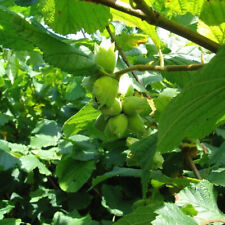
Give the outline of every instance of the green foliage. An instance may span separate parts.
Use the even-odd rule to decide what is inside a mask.
[[[155,10],[156,21],[149,18],[152,8],[135,10],[135,0],[110,1],[107,8],[108,1],[89,0],[85,1],[27,0],[0,0],[0,174],[1,178],[0,191],[0,224],[30,224],[119,225],[171,225],[224,224],[225,162],[225,109],[224,104],[225,90],[224,69],[225,47],[218,44],[224,44],[224,1],[144,0],[147,4]],[[220,47],[217,53],[213,54],[202,47],[207,45]],[[206,63],[197,71],[192,71],[190,66],[184,65]],[[190,29],[190,37],[183,38],[183,27]],[[126,70],[127,67],[136,68],[135,71]],[[147,65],[152,66],[150,71],[145,69]],[[178,32],[180,36],[175,35],[169,31]],[[197,47],[194,41],[200,40]],[[127,8],[131,2],[133,8]],[[207,38],[200,37],[198,32]],[[154,21],[156,26],[150,25]]]
[[[97,30],[103,30],[108,23],[110,16],[109,9],[103,6],[99,5],[94,5],[86,2],[76,1],[66,1],[60,2],[53,0],[46,1],[42,0],[40,2],[40,9],[44,17],[46,23],[56,32],[64,35],[74,33],[82,29],[89,33],[93,33]]]
[[[60,188],[65,191],[70,192],[77,192],[87,181],[90,178],[91,174],[95,168],[95,164],[94,161],[80,161],[74,160],[70,158],[65,158],[57,164],[56,171],[56,176],[58,177],[59,181]]]
[[[170,151],[186,137],[195,138],[201,138],[207,135],[218,126],[218,122],[224,114],[225,108],[222,99],[225,93],[225,82],[224,77],[223,62],[225,54],[224,48],[221,48],[218,54],[212,59],[208,65],[198,73],[196,73],[196,77],[189,82],[182,91],[167,107],[162,114],[160,119],[158,147],[159,151],[165,152]],[[175,133],[171,130],[177,131]]]

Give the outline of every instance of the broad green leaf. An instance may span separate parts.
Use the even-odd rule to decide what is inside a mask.
[[[88,74],[92,74],[97,70],[93,57],[93,55],[87,48],[81,47],[80,48],[69,45],[52,35],[44,29],[42,29],[41,25],[24,19],[17,14],[12,12],[5,8],[0,7],[0,31],[7,33],[12,30],[15,32],[10,35],[13,43],[18,39],[19,41],[20,39],[24,41],[24,44],[20,42],[18,45],[21,46],[25,45],[25,47],[27,43],[32,43],[40,48],[44,53],[44,60],[48,63],[54,66],[58,67],[67,72],[77,74],[75,75],[80,75],[83,73]],[[3,46],[12,48],[7,43],[7,39],[5,36],[0,42]]]
[[[220,30],[219,26],[211,27],[210,27],[202,21],[200,19],[198,23],[198,29],[197,27],[198,33],[199,33],[204,36],[212,40],[212,41],[219,42],[221,41],[221,39],[220,35],[217,35],[216,37],[216,32],[220,32]]]
[[[15,157],[14,157],[10,154],[9,153],[4,151],[5,150],[1,150],[1,145],[0,148],[0,171],[2,170],[4,171],[17,167],[15,166],[19,164],[19,160]]]
[[[208,157],[209,157],[209,162],[208,160],[209,165],[215,165],[219,167],[224,167],[225,165],[225,150],[224,152],[225,146],[225,142],[223,143],[222,143],[220,147],[210,146],[212,145],[206,145],[209,150],[211,151]]]
[[[144,207],[140,207],[136,209],[131,213],[118,220],[116,223],[113,224],[118,225],[149,225],[153,223],[151,222],[155,219],[156,213],[155,215],[154,210],[156,209],[151,206],[146,206]],[[160,225],[162,225],[161,223]],[[172,225],[171,223],[170,225]]]
[[[215,0],[211,1],[204,1],[204,3],[201,11],[200,18],[203,22],[210,26],[216,26],[224,23],[225,17],[225,1],[218,0]]]
[[[203,35],[219,43],[219,44],[223,44],[225,41],[225,2],[223,1],[217,0],[213,0],[215,1],[205,1],[201,11],[199,24],[198,25],[198,32]]]
[[[164,77],[169,81],[177,85],[182,88],[195,76],[195,71],[178,71],[176,72],[162,72],[163,77]],[[172,55],[176,54],[176,55],[171,57],[165,56],[165,64],[168,65],[183,65],[194,64],[198,64],[199,62],[195,60],[194,59],[196,59],[192,56],[193,59],[189,59],[188,60],[187,55],[184,54],[186,53],[175,54],[177,53],[172,53]],[[188,51],[187,54],[189,53],[190,54]]]
[[[13,49],[18,50],[31,50],[35,47],[34,46],[31,42],[29,42],[22,37],[18,35],[14,25],[12,21],[12,13],[9,13],[9,11],[2,7],[0,3],[0,45],[3,45],[4,47]]]
[[[52,189],[48,189],[41,186],[39,186],[39,188],[37,190],[33,191],[31,191],[29,197],[30,195],[30,201],[28,202],[32,203],[36,203],[42,199],[43,198],[48,198],[50,201],[51,205],[56,207],[60,205],[61,204],[57,203],[57,199],[56,192],[57,194],[56,190]]]
[[[225,129],[219,128],[216,129],[216,133],[219,137],[220,135],[225,141]]]
[[[8,200],[4,200],[0,201],[0,220],[2,220],[4,216],[4,214],[9,213],[15,206],[11,204]]]
[[[165,88],[159,95],[158,97],[154,99],[154,104],[156,108],[158,113],[161,113],[171,100],[174,97],[178,94],[178,90],[174,88]]]
[[[212,184],[205,180],[204,180],[197,184],[191,184],[191,186],[187,187],[180,191],[177,195],[177,199],[176,204],[180,206],[184,206],[187,204],[192,204],[195,209],[198,213],[196,217],[196,219],[201,225],[205,220],[216,219],[221,219],[225,220],[225,214],[222,213],[219,209],[217,205],[217,200],[216,198],[217,196],[213,188]]]
[[[185,178],[187,177],[179,178],[175,178],[169,177],[164,174],[159,170],[153,170],[150,175],[150,178],[154,180],[159,181],[161,184],[172,185],[176,187],[180,187],[189,185],[192,182],[198,183],[200,181],[196,179]]]
[[[50,0],[46,1],[42,0],[40,5],[42,14],[43,14],[45,21],[52,29],[58,33],[63,34],[68,34],[75,33],[83,28],[87,33],[93,33],[97,30],[103,31],[108,23],[110,16],[109,8],[101,5],[102,4],[94,4],[86,2],[65,0],[64,1]]]
[[[224,46],[213,59],[202,69],[196,73],[194,78],[184,87],[183,91],[172,100],[167,106],[161,116],[159,122],[158,145],[158,150],[162,152],[168,152],[172,150],[186,137],[193,138],[201,138],[209,134],[212,130],[216,128],[219,120],[224,116],[225,106],[224,102],[225,92],[225,66],[224,68],[225,51]]]
[[[74,135],[69,138],[69,139],[73,144],[75,150],[74,151],[71,156],[73,159],[83,161],[87,161],[92,160],[97,158],[99,154],[97,146],[96,147],[97,143],[95,142],[90,138],[86,136],[77,134],[79,135]]]
[[[156,211],[157,214],[159,214],[156,218],[152,223],[154,225],[170,225],[174,224],[185,225],[198,225],[198,224],[193,218],[189,216],[184,214],[180,208],[176,205],[172,203],[165,203],[164,207],[163,207]]]
[[[60,188],[64,191],[69,192],[77,192],[87,181],[90,177],[92,173],[95,168],[95,162],[93,161],[79,161],[69,158],[65,158],[59,162],[56,168],[56,176],[58,177],[59,181]]]
[[[78,133],[80,131],[84,129],[89,123],[90,122],[96,119],[100,112],[92,107],[91,102],[90,102],[84,106],[81,110],[66,121],[63,126],[63,131],[65,136],[68,137]]]
[[[2,219],[0,222],[0,225],[20,225],[22,221],[20,220],[22,219],[10,218],[4,218],[6,219]]]
[[[136,17],[121,12],[113,9],[111,9],[111,12],[113,16],[113,20],[119,20],[117,21],[123,22],[128,26],[133,27],[137,27],[141,29],[144,33],[150,36],[157,48],[160,48],[161,44],[161,42],[156,31],[156,27],[147,23],[148,22],[143,21],[140,19]]]
[[[92,187],[93,187],[102,182],[110,178],[115,177],[141,177],[141,172],[143,172],[139,169],[127,168],[123,168],[115,167],[113,170],[95,178],[92,181]]]
[[[169,0],[171,1],[166,1],[165,7],[170,10],[168,13],[169,14],[184,14],[188,12],[192,13],[193,15],[197,15],[197,16],[201,13],[202,7],[205,1],[203,0]]]
[[[85,89],[82,87],[81,82],[82,78],[80,77],[74,77],[71,81],[67,86],[66,90],[65,97],[68,101],[74,101],[80,98],[85,96]]]
[[[131,207],[133,202],[128,200],[124,199],[123,194],[124,196],[123,191],[121,186],[116,186],[108,185],[104,184],[102,187],[102,205],[112,214],[116,216],[122,216],[130,212],[131,211]]]
[[[65,213],[60,212],[56,212],[54,215],[53,220],[51,224],[54,225],[63,225],[61,224],[66,225],[91,225],[92,223],[91,217],[88,215],[84,217],[76,218],[72,216],[68,215],[63,214]]]
[[[0,113],[0,127],[4,125],[9,121],[11,120],[11,117],[2,113]]]
[[[225,168],[220,168],[218,169],[212,170],[207,178],[207,180],[208,180],[212,183],[216,185],[219,185],[225,187],[225,181],[224,177],[225,175]]]
[[[152,169],[153,163],[153,158],[155,154],[156,150],[156,135],[152,135],[142,139],[139,141],[135,143],[130,147],[131,151],[135,158],[137,158],[139,162],[140,166],[142,170],[141,180],[142,182],[142,192],[145,199],[147,192],[148,188],[148,184],[150,177],[150,170]]]
[[[67,202],[68,200],[68,207],[71,209],[75,209],[79,210],[86,209],[92,201],[93,197],[92,195],[85,190],[81,191],[71,194],[73,195],[68,195]]]
[[[46,161],[60,160],[61,158],[62,157],[57,154],[58,152],[58,148],[56,147],[52,147],[54,148],[51,148],[47,150],[40,150],[42,149],[34,150],[32,152],[33,154],[38,156],[38,158],[39,158]]]
[[[21,166],[21,170],[22,169],[29,173],[30,172],[34,170],[36,168],[38,168],[40,173],[49,176],[47,175],[51,175],[51,173],[48,169],[43,163],[39,161],[39,159],[32,155],[26,155],[28,156],[24,156],[20,157]]]
[[[33,147],[40,147],[38,148],[44,147],[53,146],[57,145],[57,143],[60,137],[60,130],[56,122],[54,121],[46,120],[42,120],[37,123],[36,127],[32,132],[32,134],[35,136],[31,136],[31,138],[30,145]]]

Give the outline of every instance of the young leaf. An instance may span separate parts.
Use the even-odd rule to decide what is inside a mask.
[[[225,108],[224,100],[225,94],[225,67],[224,63],[225,55],[225,47],[223,47],[213,59],[202,70],[197,72],[194,78],[184,87],[183,91],[172,100],[167,106],[161,115],[159,123],[158,144],[158,150],[162,152],[169,152],[181,142],[183,138],[187,137],[194,138],[201,138],[209,134],[214,129],[217,127],[217,123],[224,114]]]

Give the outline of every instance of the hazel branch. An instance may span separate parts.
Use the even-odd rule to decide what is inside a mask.
[[[131,7],[129,4],[122,2],[118,0],[82,0],[97,4],[101,4],[115,9],[117,10],[128,14],[139,18],[146,21],[150,24],[153,25],[158,26],[176,34],[189,40],[196,43],[201,46],[215,53],[216,53],[220,46],[219,44],[190,29],[183,26],[173,21],[169,20],[165,17],[161,15],[150,7],[148,6],[144,0],[133,0],[133,1],[136,5],[135,4],[135,9]]]
[[[117,76],[118,76],[128,72],[135,71],[158,71],[165,72],[165,71],[169,72],[186,71],[193,71],[201,69],[205,64],[198,64],[180,65],[173,65],[163,66],[155,65],[151,65],[145,64],[147,65],[137,65],[131,66],[125,69],[119,71],[114,74]]]

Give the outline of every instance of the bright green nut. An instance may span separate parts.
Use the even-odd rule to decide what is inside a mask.
[[[121,114],[118,115],[110,118],[106,126],[104,133],[110,138],[122,138],[125,134],[127,130],[128,122],[128,120],[126,116],[127,115]]]
[[[103,41],[100,45],[101,46],[95,45],[95,52],[94,50],[95,56],[95,61],[97,65],[101,67],[108,73],[113,73],[114,70],[116,65],[117,59],[117,55],[115,51],[114,52],[115,45],[114,43],[112,44],[107,41]]]
[[[95,81],[92,92],[94,98],[97,102],[99,105],[99,107],[101,107],[105,106],[110,107],[113,103],[117,95],[118,91],[118,81],[115,79],[107,76],[103,76]]]
[[[118,92],[122,95],[126,97],[127,96],[132,96],[134,92],[134,88],[133,87],[131,78],[126,74],[125,74],[121,76],[119,80],[119,88]]]
[[[113,102],[111,106],[109,107],[103,106],[101,109],[101,110],[104,115],[111,116],[115,116],[121,113],[122,109],[122,104],[120,100],[121,99],[116,98]]]
[[[130,115],[134,115],[134,114],[143,112],[148,106],[148,103],[146,99],[145,98],[141,98],[136,96],[127,96],[129,97],[125,97],[122,103],[123,111],[125,114]]]
[[[135,115],[128,116],[128,129],[138,134],[143,135],[143,134],[145,131],[144,123],[140,115],[139,114],[135,114]]]
[[[100,114],[95,121],[95,123],[94,124],[97,129],[101,131],[104,131],[107,124],[107,118],[102,114]]]

